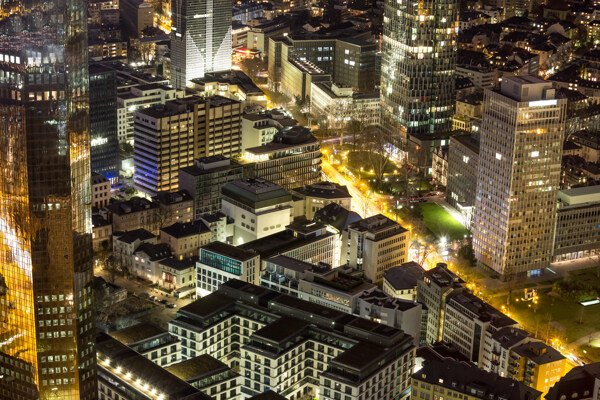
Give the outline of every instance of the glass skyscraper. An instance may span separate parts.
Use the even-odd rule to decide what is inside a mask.
[[[92,288],[93,277],[92,260],[90,173],[90,154],[86,11],[84,0],[56,0],[51,2],[21,1],[3,2],[0,20],[0,211],[0,365],[5,368],[0,375],[0,399],[53,399],[62,400],[95,399],[97,394],[95,364]]]
[[[386,0],[384,12],[382,48],[382,65],[381,84],[382,114],[381,125],[384,131],[391,135],[396,135],[404,140],[413,133],[432,133],[444,130],[450,130],[453,109],[458,25],[457,21],[458,7],[458,0]]]
[[[189,85],[192,79],[204,77],[204,73],[231,70],[232,44],[231,32],[232,18],[231,2],[220,0],[172,0],[171,64],[171,83],[177,89],[182,89]]]

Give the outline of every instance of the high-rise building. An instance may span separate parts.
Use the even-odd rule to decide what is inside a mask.
[[[457,23],[458,1],[429,0],[422,2],[410,2],[395,0],[385,1],[383,28],[381,87],[382,112],[381,125],[385,132],[405,140],[412,133],[433,133],[442,130],[450,130],[453,111],[456,65],[458,22]]]
[[[89,68],[90,80],[90,138],[91,170],[100,174],[112,181],[117,180],[119,173],[119,143],[117,133],[117,84],[115,71],[100,64],[91,64]]]
[[[499,91],[487,90],[485,94],[483,118],[482,122],[475,210],[473,228],[474,235],[473,244],[475,255],[479,263],[502,275],[510,277],[542,270],[551,263],[558,191],[560,183],[562,148],[565,137],[565,123],[566,99],[557,99],[552,84],[536,77],[528,76],[510,76],[503,79]]]
[[[81,0],[67,2],[46,2],[43,7],[20,1],[2,4],[0,35],[0,164],[2,168],[0,214],[0,362],[3,369],[0,387],[0,399],[47,399],[74,400],[96,398],[96,375],[93,291],[91,200],[90,192],[89,99],[86,21],[86,4]]]
[[[209,72],[231,70],[232,46],[231,37],[232,15],[231,3],[223,0],[201,0],[197,1],[185,0],[174,0],[172,10],[171,55],[171,83],[175,88],[182,89],[189,85],[192,79],[204,77],[205,73]]]

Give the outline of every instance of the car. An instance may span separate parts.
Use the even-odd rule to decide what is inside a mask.
[[[168,303],[167,305],[166,303],[166,307],[171,309],[175,308],[175,304]]]
[[[160,300],[159,302],[164,305],[167,305],[168,303],[166,299],[162,299],[164,300]]]
[[[158,300],[157,299],[157,297],[153,295],[149,297],[149,300],[154,301]]]

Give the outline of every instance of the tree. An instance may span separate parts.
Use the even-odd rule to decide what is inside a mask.
[[[259,73],[265,70],[266,66],[264,62],[259,58],[246,58],[239,63],[240,67],[251,79],[255,79]]]
[[[364,125],[362,121],[356,119],[352,119],[348,122],[347,127],[348,131],[351,136],[352,136],[353,140],[353,151],[356,151],[357,140],[357,136],[361,134],[364,129]],[[342,144],[344,143],[339,143]]]
[[[458,258],[464,261],[467,265],[472,266],[470,267],[475,266],[476,262],[476,260],[473,248],[471,244],[469,243],[470,244],[463,245],[459,250],[457,254]]]

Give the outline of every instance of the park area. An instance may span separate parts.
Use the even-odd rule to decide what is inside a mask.
[[[428,229],[432,231],[438,238],[444,237],[450,241],[459,240],[463,240],[469,233],[462,224],[436,203],[420,203],[421,211],[424,223]]]
[[[592,268],[571,272],[568,278],[551,281],[547,281],[536,284],[516,285],[512,292],[510,304],[507,306],[507,295],[498,293],[490,296],[490,303],[507,313],[518,322],[528,331],[542,339],[555,340],[562,345],[567,345],[576,342],[582,356],[593,361],[600,361],[600,342],[594,332],[600,331],[600,305],[585,307],[581,306],[579,302],[597,297],[600,290],[600,281],[596,276],[596,268]],[[533,301],[523,301],[524,287],[537,289],[537,304]]]

